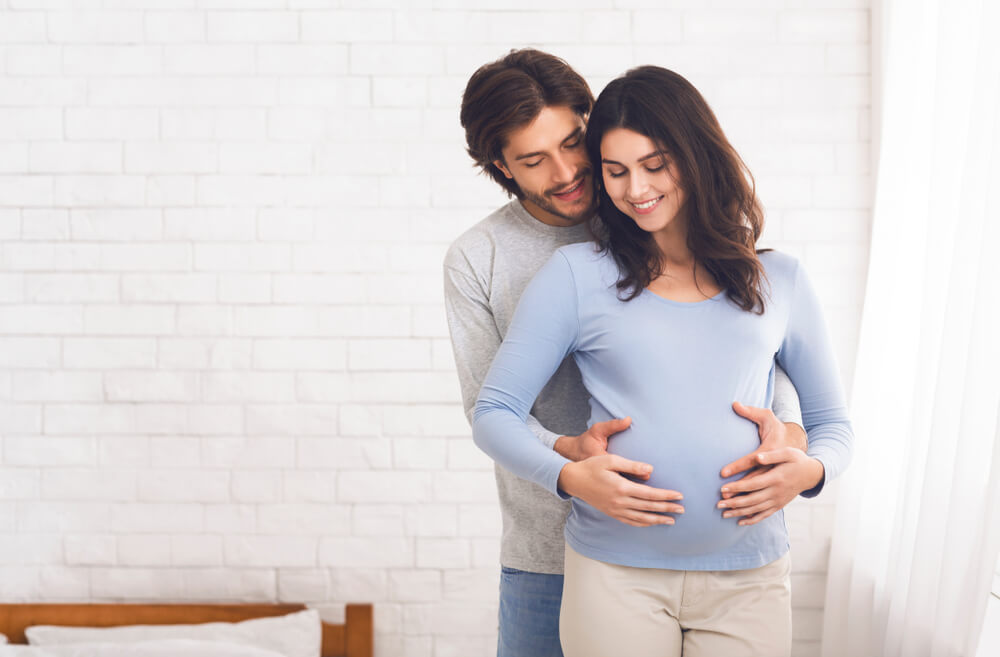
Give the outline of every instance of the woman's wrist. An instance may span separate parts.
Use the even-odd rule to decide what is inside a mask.
[[[825,475],[825,468],[820,460],[814,457],[809,457],[807,464],[808,464],[806,484],[802,489],[804,491],[811,490],[824,481]]]
[[[570,496],[574,496],[574,493],[570,490],[573,486],[572,479],[577,461],[570,461],[563,466],[557,478],[557,489]]]

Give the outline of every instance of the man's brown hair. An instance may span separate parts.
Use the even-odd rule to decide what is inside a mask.
[[[503,161],[502,150],[511,132],[530,123],[548,106],[566,106],[585,119],[593,106],[594,98],[586,81],[563,60],[548,53],[533,49],[519,49],[481,67],[470,78],[463,95],[460,119],[466,134],[467,151],[476,164],[511,195],[522,196],[521,191],[515,181],[507,178],[495,164],[495,160]]]

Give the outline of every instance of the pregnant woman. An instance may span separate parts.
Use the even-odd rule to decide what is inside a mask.
[[[566,526],[566,568],[560,634],[566,657],[629,655],[640,657],[788,656],[791,644],[788,539],[781,508],[796,495],[814,496],[849,462],[852,434],[830,343],[815,294],[800,264],[789,255],[755,249],[763,221],[749,175],[701,94],[681,76],[659,67],[638,67],[610,83],[597,99],[588,124],[586,144],[598,184],[600,209],[592,229],[597,241],[560,248],[529,285],[483,386],[475,411],[474,436],[478,445],[505,468],[566,498],[573,489],[574,474],[588,462],[572,463],[541,444],[523,422],[537,394],[566,355],[573,354],[590,396],[590,424],[631,414],[632,424],[609,444],[609,452],[653,465],[647,484],[677,492],[677,502],[650,502],[646,511],[660,520],[654,525],[610,516],[575,496]],[[732,411],[734,399],[765,408],[771,405],[775,360],[786,370],[800,395],[809,451],[788,450],[781,457],[783,492],[721,478],[720,468],[759,445],[757,429]]]

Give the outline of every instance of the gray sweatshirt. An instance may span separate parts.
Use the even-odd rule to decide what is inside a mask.
[[[445,305],[465,411],[471,423],[473,409],[483,381],[508,328],[522,292],[530,280],[559,247],[589,239],[584,225],[557,227],[539,222],[516,199],[500,208],[457,238],[448,250],[444,262]],[[495,466],[503,528],[500,559],[503,566],[536,573],[562,574],[563,570],[564,526],[570,505],[541,487]],[[585,432],[589,415],[588,395],[573,359],[567,357],[538,396],[527,422],[540,441],[551,449],[558,437]],[[775,383],[773,410],[782,421],[802,423],[796,392],[785,374],[778,368]]]

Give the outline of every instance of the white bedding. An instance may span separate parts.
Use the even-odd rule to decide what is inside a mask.
[[[27,628],[25,633],[31,646],[50,650],[70,644],[101,644],[106,646],[104,653],[58,653],[58,657],[89,657],[100,654],[115,657],[137,654],[123,651],[113,652],[115,646],[156,640],[181,639],[237,645],[247,657],[265,657],[250,653],[246,648],[251,647],[270,652],[269,657],[320,657],[322,629],[318,611],[309,609],[283,616],[255,619],[234,623],[212,623],[181,625],[137,625],[103,628],[48,626],[35,626]],[[36,653],[24,652],[16,657],[36,657]],[[168,653],[149,653],[151,657],[169,657]],[[238,653],[222,653],[223,657],[238,657]],[[189,657],[201,657],[202,653],[193,652]],[[44,653],[37,653],[37,657],[43,657]]]
[[[247,645],[215,641],[180,639],[162,639],[127,643],[75,643],[45,646],[0,646],[0,657],[285,657],[280,653]]]

